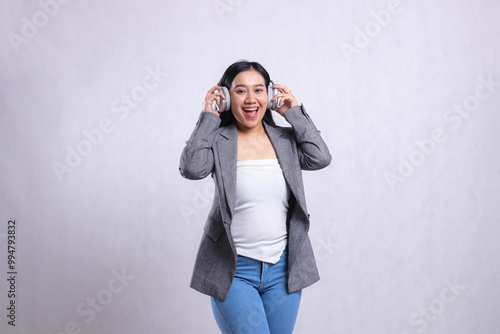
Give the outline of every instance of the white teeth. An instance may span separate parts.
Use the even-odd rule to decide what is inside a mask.
[[[244,109],[242,110],[249,111],[255,111],[258,109],[256,108],[250,108],[248,109]]]

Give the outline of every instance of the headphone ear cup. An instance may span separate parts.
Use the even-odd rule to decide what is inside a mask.
[[[268,104],[267,108],[273,110],[275,110],[277,106],[279,100],[273,101],[274,96],[277,94],[278,94],[278,90],[273,87],[273,82],[270,82],[268,86]]]
[[[229,90],[224,86],[221,87],[221,92],[222,92],[226,99],[221,99],[221,103],[220,112],[224,112],[229,110],[231,105],[230,96]]]

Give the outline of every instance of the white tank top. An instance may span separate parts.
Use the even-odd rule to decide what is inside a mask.
[[[252,258],[263,262],[274,263],[278,262],[287,243],[287,233],[286,222],[288,207],[288,202],[290,190],[284,178],[278,159],[261,159],[259,160],[246,160],[237,162],[237,174],[236,197],[234,212],[231,229],[237,252],[240,255]]]

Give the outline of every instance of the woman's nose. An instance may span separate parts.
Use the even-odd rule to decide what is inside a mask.
[[[253,102],[257,99],[255,99],[255,94],[251,92],[248,92],[246,98],[246,102]]]

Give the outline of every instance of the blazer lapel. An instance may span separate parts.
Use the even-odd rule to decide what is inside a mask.
[[[230,219],[232,219],[235,204],[236,192],[236,183],[237,161],[237,129],[234,123],[227,126],[220,134],[221,137],[216,144],[219,161],[224,192],[227,203],[227,207],[229,208]]]
[[[297,202],[306,215],[307,211],[304,192],[300,175],[301,172],[300,167],[294,168],[297,164],[296,159],[298,158],[293,153],[291,146],[290,140],[286,138],[283,138],[283,132],[276,128],[271,126],[264,122],[263,123],[277,154],[279,162],[285,178]]]

